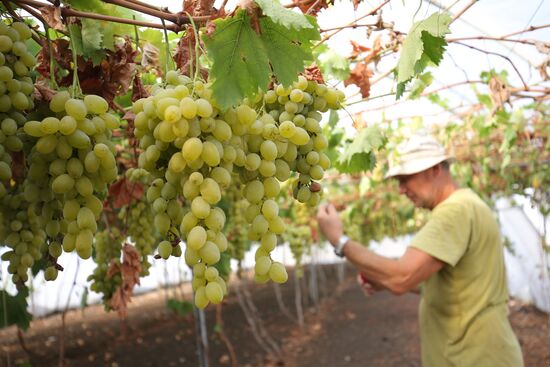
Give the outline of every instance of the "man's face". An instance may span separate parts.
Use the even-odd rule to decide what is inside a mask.
[[[429,169],[418,173],[410,175],[395,176],[399,183],[400,194],[404,194],[413,202],[416,207],[431,209],[434,207],[433,200],[434,202],[431,175],[431,169]]]

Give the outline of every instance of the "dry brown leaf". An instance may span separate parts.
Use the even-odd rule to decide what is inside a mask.
[[[357,63],[355,67],[351,73],[349,78],[344,81],[344,85],[347,86],[351,84],[355,84],[360,88],[360,92],[363,98],[368,98],[370,94],[370,78],[373,74],[371,70],[369,70],[367,65],[364,61],[360,63]]]
[[[139,74],[136,74],[134,77],[132,91],[132,95],[131,99],[133,103],[134,102],[142,98],[145,98],[149,96],[149,94],[144,85]]]
[[[146,42],[142,48],[142,53],[141,66],[146,70],[155,70],[161,72],[159,51],[157,47],[150,43]]]
[[[379,59],[379,55],[382,50],[381,40],[381,36],[380,34],[374,39],[373,44],[371,52],[365,57],[364,62],[367,64],[374,61],[376,63]]]
[[[58,31],[65,31],[66,29],[63,23],[61,15],[61,8],[59,7],[45,5],[38,8],[39,9],[44,20],[45,20],[49,27]]]
[[[129,204],[135,200],[139,200],[143,196],[144,190],[143,185],[137,182],[132,182],[128,180],[123,176],[121,179],[113,184],[109,188],[109,196],[108,200],[112,203],[113,208],[120,208]]]
[[[45,80],[38,80],[35,84],[34,94],[33,97],[34,101],[38,103],[43,102],[49,102],[52,98],[57,92],[49,87],[49,83]]]
[[[353,0],[354,11],[355,9],[356,11],[359,5],[361,0]]]
[[[550,66],[550,57],[549,57],[542,63],[537,68],[537,69],[542,78],[546,81],[550,80],[550,74],[548,73],[548,69]]]
[[[509,101],[510,96],[510,92],[507,86],[501,79],[496,76],[494,76],[489,80],[490,98],[493,103],[493,107],[492,112],[493,113],[501,109],[506,102]]]
[[[319,1],[314,1],[306,2],[296,1],[294,2],[299,4],[297,4],[300,10],[305,14],[307,13],[309,15],[315,16],[323,9],[328,8],[328,1],[326,0],[321,0]]]
[[[196,70],[197,66],[195,49],[196,45],[196,39],[192,29],[189,25],[186,30],[186,34],[179,41],[177,46],[173,57],[177,67],[183,75],[191,76]],[[201,68],[201,74],[205,80],[208,75],[206,69]],[[200,63],[198,66],[200,67]]]
[[[353,115],[353,120],[352,125],[358,132],[367,126],[367,124],[363,117],[361,113],[360,113]]]
[[[315,63],[310,66],[305,68],[304,75],[306,79],[310,80],[315,81],[320,84],[325,84],[321,71],[318,66]]]
[[[135,285],[139,283],[139,277],[141,270],[140,254],[136,248],[128,244],[125,244],[122,249],[122,263],[120,266],[120,270],[122,281],[121,286],[114,292],[109,304],[110,307],[118,312],[121,318],[125,318],[127,315],[127,308],[132,296]]]
[[[361,45],[357,42],[353,40],[349,41],[351,42],[353,48],[350,57],[353,59],[357,58],[359,55],[367,51],[371,50],[369,47]]]

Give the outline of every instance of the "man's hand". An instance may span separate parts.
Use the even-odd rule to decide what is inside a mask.
[[[318,222],[320,230],[331,244],[335,245],[343,233],[343,224],[335,207],[331,204],[327,204],[323,205],[320,205],[318,210],[317,217]]]

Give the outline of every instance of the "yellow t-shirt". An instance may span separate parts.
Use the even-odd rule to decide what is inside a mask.
[[[440,271],[434,274],[422,284],[422,295],[419,312],[421,336],[422,366],[427,367],[518,367],[523,366],[521,349],[508,320],[507,302],[508,298],[502,245],[498,224],[490,208],[471,189],[459,189],[433,210],[431,219],[412,240],[411,246],[417,248],[446,263]]]

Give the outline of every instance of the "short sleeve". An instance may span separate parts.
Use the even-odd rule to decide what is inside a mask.
[[[410,246],[418,249],[454,267],[459,261],[467,250],[469,242],[471,230],[471,216],[466,206],[455,202],[453,203],[444,203],[440,206],[435,208],[430,219],[427,223],[417,234],[413,239]]]

